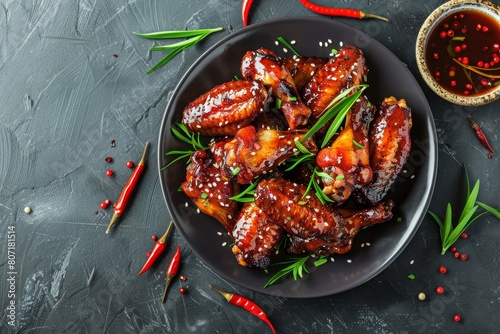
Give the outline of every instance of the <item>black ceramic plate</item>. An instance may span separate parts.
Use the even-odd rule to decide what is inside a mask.
[[[270,48],[283,57],[292,56],[292,52],[284,53],[282,45],[275,45],[276,38],[281,36],[288,41],[296,40],[294,47],[303,56],[327,56],[333,48],[339,49],[343,45],[353,45],[363,50],[369,67],[368,87],[366,92],[372,103],[379,104],[387,95],[405,99],[413,111],[413,128],[412,132],[413,150],[404,172],[400,175],[388,196],[396,201],[394,220],[363,230],[356,236],[353,248],[348,254],[334,256],[335,261],[319,267],[309,266],[310,272],[297,282],[288,277],[265,289],[262,287],[279,267],[270,267],[268,274],[262,270],[243,267],[237,264],[229,246],[223,243],[231,244],[231,240],[220,223],[212,218],[200,213],[185,195],[177,190],[185,177],[185,162],[178,162],[161,171],[160,175],[163,192],[168,208],[178,230],[192,249],[207,266],[224,278],[254,291],[277,296],[304,298],[330,295],[356,287],[374,277],[390,264],[402,251],[416,232],[427,210],[433,191],[437,167],[436,135],[431,111],[424,95],[416,81],[403,63],[380,43],[357,29],[328,19],[305,17],[272,20],[250,26],[235,32],[223,39],[200,57],[182,78],[168,104],[159,135],[159,167],[164,166],[171,160],[163,155],[170,150],[189,149],[189,147],[172,136],[170,130],[181,118],[183,108],[192,100],[217,85],[241,76],[239,71],[241,58],[246,51],[263,47]],[[324,42],[330,43],[326,48]]]

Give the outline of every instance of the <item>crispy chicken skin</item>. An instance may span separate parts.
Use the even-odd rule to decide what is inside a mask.
[[[282,234],[283,228],[271,222],[265,213],[253,202],[249,203],[245,203],[232,233],[234,244],[232,250],[235,255],[239,265],[262,268],[266,268],[270,262],[269,256],[278,242]]]
[[[311,110],[311,115],[309,119],[309,124],[312,125],[320,118],[325,109],[332,100],[343,91],[348,88],[364,83],[368,70],[365,59],[361,50],[351,46],[345,46],[323,66],[316,72],[313,77],[303,88],[301,94],[304,102]]]
[[[352,247],[353,240],[355,236],[362,228],[385,222],[389,220],[393,217],[392,210],[394,203],[390,200],[368,208],[357,210],[352,210],[338,209],[344,218],[344,234],[348,237],[344,238],[344,243],[332,242],[327,240],[321,236],[319,237],[306,239],[295,236],[291,237],[287,249],[290,253],[297,254],[304,252],[314,253],[320,255],[344,254],[348,252]]]
[[[252,126],[247,126],[237,132],[234,138],[226,143],[224,147],[224,162],[221,166],[222,176],[226,179],[233,179],[236,177],[238,183],[243,184],[249,184],[258,176],[272,171],[281,163],[288,158],[294,155],[298,150],[295,144],[295,140],[299,140],[305,135],[305,130],[295,130],[281,131],[273,129],[259,129],[258,131]],[[310,152],[317,152],[317,148],[313,140],[309,139],[302,143]]]
[[[362,96],[353,106],[347,114],[345,126],[331,146],[323,149],[317,154],[316,161],[317,165],[332,178],[323,178],[323,192],[330,197],[337,203],[342,203],[348,199],[354,189],[361,187],[371,181],[373,173],[370,164],[368,134],[369,125],[373,117],[375,109],[366,97]]]
[[[244,79],[251,80],[259,80],[268,88],[273,96],[281,101],[280,109],[282,110],[288,123],[289,129],[295,129],[306,125],[311,113],[310,109],[304,105],[296,88],[292,76],[286,67],[281,62],[281,58],[269,49],[263,48],[253,51],[248,51],[244,56],[241,63],[241,72]]]
[[[376,116],[370,129],[369,139],[370,151],[370,164],[373,171],[373,176],[372,181],[357,191],[355,197],[358,203],[365,205],[372,205],[381,201],[387,193],[408,159],[411,148],[411,141],[410,134],[412,123],[411,109],[406,104],[404,99],[398,100],[392,96],[384,100]]]
[[[347,235],[345,232],[343,219],[338,210],[328,205],[324,205],[313,195],[309,194],[302,198],[306,191],[306,186],[294,183],[283,178],[271,178],[260,181],[255,190],[255,203],[269,218],[273,222],[278,225],[283,227],[285,231],[294,236],[306,239],[315,238],[320,236],[329,242],[342,245],[346,242]]]
[[[228,199],[239,192],[239,187],[237,183],[221,179],[219,164],[222,156],[223,145],[226,142],[222,141],[212,144],[210,151],[199,150],[192,154],[190,163],[187,168],[186,175],[186,180],[182,183],[181,188],[185,194],[189,197],[202,212],[216,219],[231,233],[235,224],[238,213],[237,202]]]
[[[266,107],[268,92],[262,83],[258,81],[248,80],[238,80],[224,83],[215,87],[199,97],[187,105],[183,112],[182,122],[191,132],[198,132],[204,135],[215,136],[233,135],[241,128],[250,124],[260,111],[263,111]]]
[[[283,58],[282,62],[291,74],[297,90],[300,92],[304,85],[311,80],[314,75],[329,59],[325,57],[307,57],[303,56],[301,57],[293,57]]]

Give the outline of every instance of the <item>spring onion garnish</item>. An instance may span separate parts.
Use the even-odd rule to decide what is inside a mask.
[[[167,45],[157,46],[150,48],[151,51],[169,51],[169,53],[154,66],[145,73],[149,74],[155,71],[167,63],[183,50],[187,49],[196,44],[212,33],[220,31],[224,28],[219,27],[218,28],[206,29],[191,30],[169,31],[149,33],[133,33],[137,36],[148,39],[170,39],[189,38],[183,41]]]
[[[347,89],[333,99],[331,103],[326,108],[322,115],[318,120],[300,140],[303,143],[321,128],[330,120],[335,116],[328,130],[322,143],[321,148],[325,147],[330,140],[342,124],[348,111],[359,98],[368,85],[364,84],[351,87]],[[358,89],[356,93],[348,96],[352,91]]]
[[[300,57],[300,54],[293,48],[291,44],[286,41],[283,37],[278,37],[277,40],[284,45],[284,46],[295,54],[295,56]]]
[[[235,200],[233,201],[244,203],[248,202],[252,202],[254,201],[254,197],[255,189],[258,184],[260,181],[260,177],[254,180],[250,185],[238,194],[229,198],[231,200]]]
[[[442,249],[440,254],[444,255],[447,249],[452,246],[471,224],[480,217],[488,213],[492,214],[500,220],[500,209],[496,209],[484,203],[477,201],[480,186],[480,182],[478,179],[471,191],[470,188],[468,173],[465,167],[465,172],[467,188],[466,201],[456,226],[454,226],[452,219],[452,207],[450,202],[447,205],[444,221],[441,220],[436,214],[431,211],[428,211],[430,215],[434,218],[440,227],[441,243]],[[479,213],[474,216],[479,207],[485,210],[485,211]]]
[[[307,262],[311,255],[306,256],[297,258],[293,258],[289,261],[279,262],[280,263],[271,264],[271,266],[280,265],[288,265],[280,270],[274,275],[270,278],[264,286],[266,288],[273,284],[281,278],[290,274],[291,274],[294,280],[296,280],[299,278],[303,278],[304,274],[309,272],[306,266]],[[320,258],[313,262],[314,266],[318,267],[328,262],[325,256],[321,256]]]
[[[171,129],[171,131],[176,138],[186,143],[191,145],[192,149],[183,151],[177,150],[173,150],[166,153],[165,152],[165,156],[169,156],[173,155],[177,156],[176,158],[161,169],[162,170],[168,167],[177,161],[185,158],[189,158],[194,152],[198,150],[205,150],[209,148],[205,146],[201,143],[200,133],[191,133],[183,123],[176,122],[177,127],[182,131],[180,131],[174,128]],[[189,163],[189,159],[188,159],[187,163]]]

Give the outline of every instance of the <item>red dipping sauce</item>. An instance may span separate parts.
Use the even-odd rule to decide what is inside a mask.
[[[451,93],[462,96],[472,96],[483,95],[496,88],[500,83],[500,23],[493,17],[484,12],[471,9],[465,9],[451,13],[436,24],[430,33],[425,50],[425,60],[430,73],[440,86]]]

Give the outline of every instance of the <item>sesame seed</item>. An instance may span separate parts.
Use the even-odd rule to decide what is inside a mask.
[[[347,259],[347,263],[352,263],[352,260],[351,259]]]

